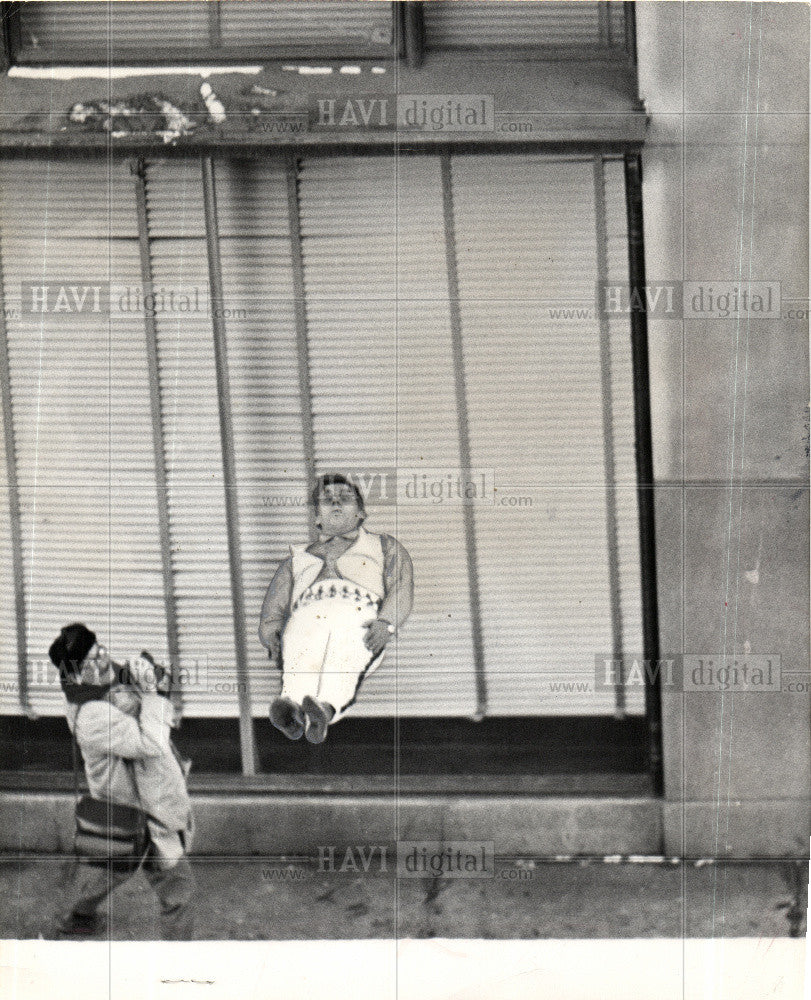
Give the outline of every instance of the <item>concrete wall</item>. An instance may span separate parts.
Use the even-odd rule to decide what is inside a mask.
[[[652,281],[777,281],[782,285],[782,318],[747,321],[650,318],[654,446],[657,483],[657,550],[663,652],[778,654],[782,659],[783,693],[663,693],[666,852],[742,857],[807,854],[809,842],[808,547],[808,97],[809,7],[798,3],[641,3],[637,4],[640,91],[652,120],[643,163],[647,275]],[[790,318],[790,309],[805,309],[805,318]]]

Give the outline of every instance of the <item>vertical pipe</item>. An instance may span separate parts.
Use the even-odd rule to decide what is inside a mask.
[[[611,373],[610,327],[608,317],[602,305],[602,297],[598,295],[598,317],[600,336],[600,355],[604,466],[606,490],[606,533],[609,587],[609,602],[612,632],[612,659],[621,663],[615,691],[615,715],[620,718],[625,715],[626,701],[625,682],[622,663],[623,643],[623,626],[620,590],[616,496],[617,487],[614,448],[613,419],[613,399]],[[594,158],[594,184],[598,289],[602,291],[608,281],[607,236],[603,157],[597,154]]]
[[[18,681],[18,698],[23,711],[31,718],[34,713],[29,701],[28,678],[28,653],[27,646],[21,516],[14,436],[10,368],[2,260],[0,258],[0,394],[2,398],[5,455],[8,489],[8,504],[14,583],[14,603],[16,631]]]
[[[288,219],[290,235],[296,332],[297,360],[307,492],[309,498],[315,486],[315,458],[312,395],[308,349],[307,322],[298,184],[298,159],[296,154],[289,154],[286,165],[288,206]],[[308,507],[308,519],[310,540],[317,538],[314,508]]]
[[[464,471],[471,468],[470,439],[459,294],[455,228],[453,211],[451,165],[450,153],[441,153],[441,168],[446,255],[453,365],[455,377],[455,392],[458,420],[460,462]],[[476,718],[481,719],[486,715],[487,697],[479,575],[476,542],[474,512],[472,505],[464,503],[463,510],[475,670],[477,703]]]
[[[655,542],[654,487],[647,319],[646,310],[635,308],[631,312],[631,334],[634,387],[634,405],[641,564],[644,658],[654,663],[660,658]],[[641,158],[638,153],[627,153],[625,159],[626,202],[628,229],[630,295],[632,302],[646,302],[642,199],[642,175]],[[655,791],[661,795],[663,788],[662,753],[661,693],[658,681],[650,677],[651,671],[646,671],[645,695],[649,734],[648,747],[649,767]]]
[[[166,621],[168,652],[172,674],[176,681],[179,674],[180,653],[177,608],[171,552],[171,533],[168,506],[168,492],[159,372],[156,319],[154,310],[144,308],[145,340],[149,385],[153,456],[159,533],[161,553],[164,603]],[[142,158],[131,165],[135,183],[141,278],[145,301],[152,301],[153,281],[148,224],[146,190],[146,167]],[[182,690],[173,683],[173,703],[182,707]]]
[[[223,469],[230,572],[240,717],[240,734],[243,774],[252,775],[256,773],[256,751],[250,698],[243,583],[237,496],[232,415],[225,325],[223,315],[223,288],[213,159],[209,154],[201,158],[210,292],[212,307],[212,319]]]

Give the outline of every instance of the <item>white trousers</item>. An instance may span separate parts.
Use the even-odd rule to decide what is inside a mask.
[[[342,579],[326,579],[313,584],[296,600],[282,636],[283,685],[281,694],[300,704],[306,695],[331,705],[336,710],[332,722],[338,721],[353,702],[363,677],[378,667],[384,653],[374,657],[364,642],[366,631],[364,626],[377,617],[379,597]]]

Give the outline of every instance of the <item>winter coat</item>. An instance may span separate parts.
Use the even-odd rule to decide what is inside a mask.
[[[140,696],[140,712],[135,715],[122,711],[112,703],[115,698],[88,701],[80,706],[68,703],[66,713],[68,724],[75,736],[84,761],[89,791],[95,797],[141,808],[150,818],[149,827],[157,846],[161,828],[182,834],[187,851],[194,824],[184,771],[169,736],[174,708],[166,697],[151,692]]]

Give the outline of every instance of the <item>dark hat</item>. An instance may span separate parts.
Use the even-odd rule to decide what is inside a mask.
[[[53,664],[58,668],[72,672],[77,671],[96,642],[96,635],[81,623],[75,623],[64,627],[49,649],[49,656]]]
[[[79,706],[90,700],[97,700],[106,697],[111,688],[111,684],[100,685],[84,684],[78,675],[81,665],[96,642],[96,635],[81,623],[75,623],[62,629],[59,635],[49,648],[49,657],[59,671],[61,687],[68,701]]]

